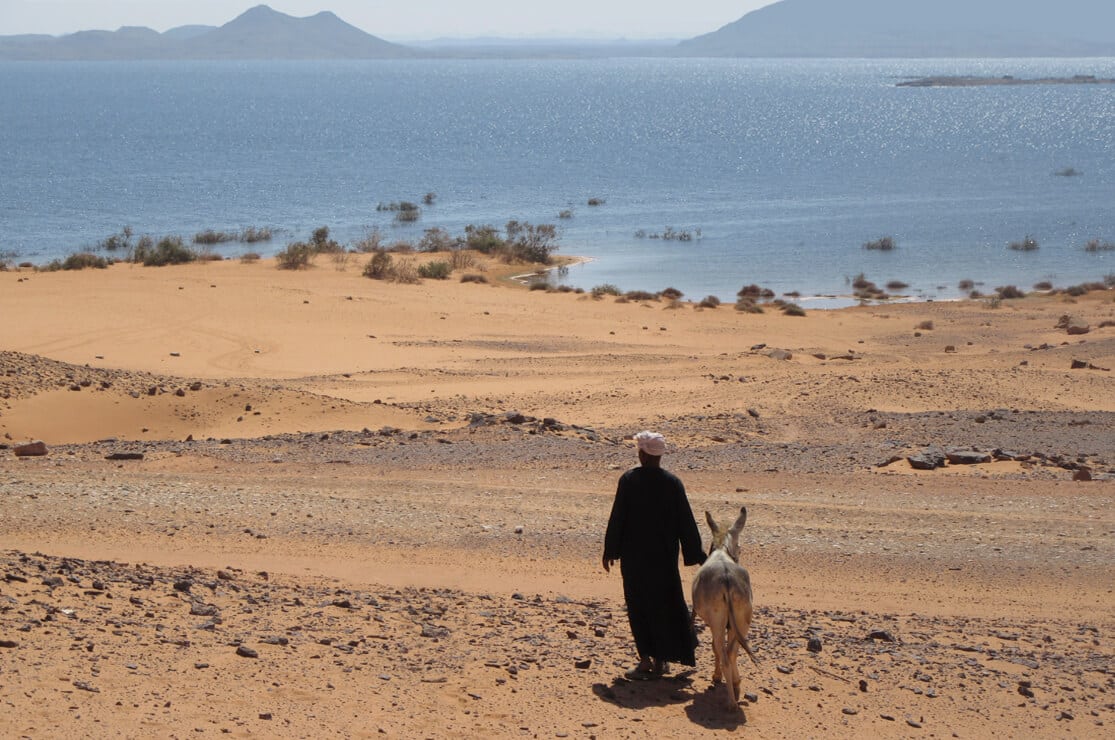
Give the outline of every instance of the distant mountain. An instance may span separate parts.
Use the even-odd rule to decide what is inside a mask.
[[[161,34],[148,28],[124,27],[116,31],[84,31],[59,37],[36,35],[0,36],[0,59],[43,60],[230,59],[357,59],[410,57],[416,53],[406,47],[385,41],[344,22],[331,12],[322,12],[306,18],[295,18],[260,4],[222,26],[182,26]]]
[[[714,32],[679,43],[677,53],[686,56],[783,57],[1029,57],[1054,56],[1115,56],[1115,3],[1110,0],[1062,0],[1039,2],[1020,0],[782,0],[748,14]]]

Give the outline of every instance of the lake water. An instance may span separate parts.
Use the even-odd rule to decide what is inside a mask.
[[[954,297],[961,279],[1026,287],[1043,279],[1065,286],[1115,273],[1115,252],[1085,253],[1088,239],[1115,242],[1115,85],[1061,85],[946,88],[896,88],[904,77],[941,74],[1115,77],[1115,60],[716,60],[620,59],[568,61],[175,62],[171,63],[0,63],[0,250],[38,264],[91,246],[125,226],[156,236],[268,226],[281,232],[264,253],[328,224],[337,240],[351,243],[378,226],[387,239],[417,239],[425,228],[439,226],[459,234],[467,224],[504,224],[509,218],[561,226],[560,253],[591,256],[592,262],[571,268],[563,281],[584,288],[609,282],[627,290],[677,288],[693,299],[712,294],[728,301],[747,282],[808,295],[848,293],[848,278],[862,272],[879,284],[900,279],[919,297]],[[438,195],[416,225],[398,226],[376,204],[420,199],[429,191]],[[898,242],[891,252],[865,251],[864,242],[886,235]],[[669,228],[701,236],[687,242],[648,238]],[[1041,247],[1033,252],[1010,251],[1006,246],[1031,234]],[[234,257],[249,248],[235,243],[216,250]],[[1065,167],[1082,174],[1058,176]]]

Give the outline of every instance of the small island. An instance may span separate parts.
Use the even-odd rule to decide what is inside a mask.
[[[1018,78],[1010,75],[995,77],[961,76],[932,76],[906,80],[896,84],[900,87],[964,87],[1010,85],[1076,84],[1115,84],[1115,79],[1105,78],[1099,78],[1093,75],[1075,75],[1070,77],[1024,78]]]

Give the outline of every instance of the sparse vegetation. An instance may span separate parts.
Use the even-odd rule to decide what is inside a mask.
[[[658,295],[644,290],[633,290],[624,293],[623,297],[630,301],[658,301]]]
[[[356,252],[365,253],[373,253],[381,249],[383,240],[382,234],[378,228],[373,228],[368,231],[364,237],[356,242],[353,246]]]
[[[749,297],[740,297],[735,304],[735,310],[745,313],[756,314],[760,314],[764,313],[764,309],[753,299]]]
[[[131,238],[134,232],[130,226],[124,226],[120,233],[111,235],[100,242],[97,246],[98,249],[106,251],[113,252],[120,250],[127,252],[131,247]]]
[[[924,320],[916,325],[915,329],[925,331],[934,329],[934,322],[931,320]]]
[[[718,308],[721,302],[717,296],[713,295],[709,295],[702,299],[698,304],[699,307],[704,308]]]
[[[886,283],[886,289],[892,291],[898,291],[903,290],[909,287],[908,284],[900,280],[893,280]]]
[[[465,270],[474,267],[477,263],[476,255],[472,252],[467,250],[455,248],[450,251],[450,262],[454,270]]]
[[[271,228],[267,227],[258,228],[254,227],[249,227],[240,232],[239,240],[244,243],[255,243],[263,241],[270,241],[273,237],[273,233]]]
[[[1034,251],[1040,248],[1036,239],[1031,236],[1027,235],[1021,242],[1010,242],[1008,246],[1009,249],[1015,251]]]
[[[795,303],[787,303],[782,306],[783,313],[788,316],[798,317],[802,317],[806,316],[806,312],[802,307]]]
[[[45,271],[51,272],[61,270],[81,270],[89,268],[100,269],[106,269],[112,262],[112,260],[89,252],[82,252],[69,255],[63,260],[54,260],[45,267]]]
[[[438,252],[449,251],[456,243],[452,236],[444,229],[437,227],[425,229],[422,237],[419,241],[417,246],[419,251],[424,252]]]
[[[995,288],[996,293],[1000,299],[1015,299],[1025,297],[1025,293],[1014,285],[1008,285]]]
[[[239,235],[235,233],[221,232],[209,229],[205,231],[196,233],[193,238],[193,243],[201,245],[214,245],[222,243],[238,241]]]
[[[662,232],[657,232],[649,233],[644,229],[638,229],[634,234],[636,238],[643,238],[658,239],[666,241],[676,241],[687,242],[702,238],[702,233],[700,228],[695,229],[694,231],[684,230],[679,231],[668,225]]]
[[[289,270],[304,269],[309,267],[315,254],[313,248],[305,242],[293,242],[275,255],[276,265],[279,269],[285,269]]]
[[[1048,291],[1052,290],[1053,286],[1051,282],[1047,281],[1041,281],[1033,285],[1033,289],[1037,291]]]
[[[588,206],[595,207],[604,205],[606,201],[602,198],[597,197],[593,197],[588,199],[587,204]]]
[[[566,210],[561,210],[558,214],[558,218],[565,220],[573,218],[573,211],[569,209],[564,209]]]
[[[1056,172],[1052,173],[1056,176],[1067,177],[1073,177],[1082,175],[1083,173],[1070,166],[1054,171]]]
[[[975,284],[973,280],[969,279],[962,279],[958,285],[958,289],[962,291],[969,291],[973,290]]]
[[[240,259],[241,263],[248,264],[258,262],[261,257],[260,253],[252,252],[248,252],[241,255]]]
[[[896,248],[895,240],[890,236],[884,236],[874,240],[863,243],[863,248],[868,250],[883,251],[890,251]]]
[[[4,251],[0,250],[0,271],[4,271],[9,270],[19,255],[14,251]]]
[[[183,264],[195,261],[198,257],[197,253],[185,246],[180,236],[167,236],[155,243],[151,237],[142,237],[137,244],[132,255],[132,261],[141,263],[146,266],[163,266],[175,264]]]
[[[385,249],[377,249],[372,254],[372,256],[363,269],[363,276],[368,278],[382,280],[386,279],[390,276],[392,269],[393,258]]]
[[[1115,251],[1115,243],[1106,242],[1102,242],[1098,239],[1091,239],[1086,244],[1084,248],[1086,252],[1094,253],[1099,252]]]
[[[676,300],[681,299],[684,295],[681,291],[675,288],[669,287],[660,292],[662,298],[670,300]]]
[[[448,261],[438,260],[440,261],[433,261],[422,264],[417,267],[417,272],[420,278],[443,280],[448,279],[452,271],[452,267]]]
[[[330,238],[330,231],[328,226],[321,226],[314,230],[312,234],[310,246],[314,254],[331,254],[343,251],[343,247],[336,241]]]
[[[609,295],[617,297],[621,295],[621,290],[613,284],[602,284],[591,288],[591,296],[597,300]]]
[[[481,274],[469,273],[461,275],[460,282],[465,283],[477,283],[484,284],[488,283],[487,277]]]

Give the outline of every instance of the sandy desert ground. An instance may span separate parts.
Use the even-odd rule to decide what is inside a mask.
[[[100,271],[0,274],[0,737],[728,737],[1111,737],[1115,718],[1115,291],[1009,300],[863,306],[796,317],[607,298],[509,287],[441,280],[402,286],[363,278],[357,263],[292,272],[226,260],[159,269],[119,265]],[[708,632],[702,632],[697,665],[653,682],[628,682],[621,675],[635,662],[617,573],[604,574],[598,560],[615,481],[635,460],[629,436],[644,427],[662,431],[672,444],[664,463],[684,479],[694,510],[725,518],[747,505],[742,561],[752,573],[757,611],[752,634],[760,665],[742,664],[744,700],[734,710],[714,684]],[[952,461],[931,470],[914,469],[908,457],[952,453]],[[46,456],[16,457],[17,446],[43,440]]]

